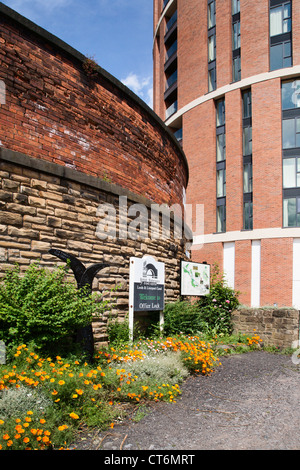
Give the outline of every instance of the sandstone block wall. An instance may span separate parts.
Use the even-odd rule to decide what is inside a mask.
[[[271,308],[243,308],[236,310],[233,314],[234,329],[235,333],[248,334],[252,336],[254,332],[262,338],[264,345],[269,346],[277,346],[283,348],[297,347],[297,343],[299,340],[299,311],[294,309],[276,308],[269,307]]]
[[[30,263],[37,261],[51,269],[58,264],[63,264],[59,259],[49,254],[49,249],[54,248],[69,252],[77,257],[86,265],[101,262],[108,263],[109,267],[104,269],[97,275],[93,285],[94,291],[106,293],[112,300],[112,309],[102,318],[94,320],[94,331],[96,345],[107,339],[106,330],[107,320],[110,314],[123,320],[129,309],[129,261],[131,256],[142,257],[147,254],[164,263],[166,275],[165,302],[178,300],[180,285],[180,259],[185,258],[185,246],[182,241],[172,238],[173,226],[171,221],[171,237],[167,239],[160,238],[156,240],[151,238],[151,230],[148,235],[143,232],[135,241],[129,234],[127,239],[109,238],[102,240],[95,233],[101,218],[97,214],[97,209],[103,204],[114,205],[118,218],[119,206],[119,196],[127,196],[128,208],[134,204],[142,204],[148,208],[150,221],[150,201],[126,191],[120,187],[70,169],[64,169],[59,165],[46,163],[16,152],[0,150],[0,277],[17,262],[23,272]],[[134,219],[128,217],[127,225]],[[117,291],[110,292],[117,286]]]

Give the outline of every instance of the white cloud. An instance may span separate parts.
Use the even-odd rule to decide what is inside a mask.
[[[151,107],[152,107],[153,103],[152,81],[152,77],[139,77],[137,74],[130,72],[127,77],[121,80],[124,85],[125,85],[135,93]]]

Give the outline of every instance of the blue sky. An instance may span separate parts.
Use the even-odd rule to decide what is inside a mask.
[[[99,65],[124,83],[145,101],[148,105],[152,106],[152,47],[153,25],[153,13],[152,0],[1,0],[3,3],[60,38],[86,56],[93,57]]]

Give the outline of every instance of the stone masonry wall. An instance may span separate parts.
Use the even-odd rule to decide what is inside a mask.
[[[253,335],[254,330],[262,339],[265,346],[275,346],[283,348],[297,347],[297,343],[299,340],[299,311],[294,309],[275,308],[269,307],[271,308],[240,308],[233,313],[234,333],[239,333]]]
[[[149,255],[165,263],[166,280],[165,291],[166,302],[177,300],[179,293],[180,259],[185,257],[185,246],[181,240],[167,239],[153,240],[143,233],[136,241],[130,238],[126,240],[112,239],[101,240],[96,235],[96,229],[101,218],[97,216],[97,209],[102,203],[113,204],[118,216],[119,196],[127,196],[128,206],[139,203],[149,207],[150,201],[127,191],[120,187],[56,164],[44,162],[19,153],[0,149],[0,276],[15,263],[19,264],[22,272],[31,262],[38,261],[50,268],[63,262],[48,253],[50,247],[69,252],[77,257],[86,265],[98,262],[108,263],[109,267],[98,273],[93,285],[94,291],[109,291],[116,286],[120,286],[118,290],[109,295],[115,299],[111,313],[121,319],[128,313],[129,293],[129,260],[131,256],[140,257]],[[106,331],[107,315],[100,319],[95,319],[94,325],[95,345],[107,340]],[[133,219],[127,218],[128,223]]]

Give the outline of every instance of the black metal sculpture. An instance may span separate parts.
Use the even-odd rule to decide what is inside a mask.
[[[84,265],[80,260],[73,255],[57,249],[50,249],[49,253],[68,263],[74,274],[77,284],[78,289],[82,289],[85,295],[90,295],[92,292],[92,286],[93,280],[96,274],[102,269],[110,265],[103,263],[97,263],[92,265],[87,268]],[[82,343],[85,352],[88,357],[88,361],[92,361],[93,356],[94,352],[94,345],[92,325],[91,324],[82,328],[77,331],[77,341]]]

